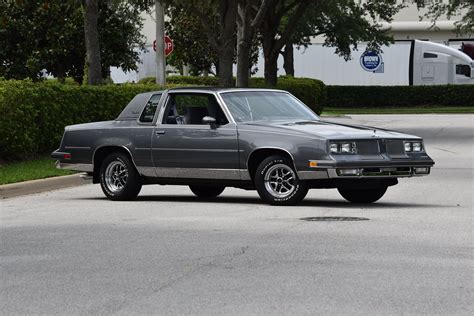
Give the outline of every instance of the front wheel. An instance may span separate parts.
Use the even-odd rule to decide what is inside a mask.
[[[135,169],[129,157],[121,152],[114,152],[107,156],[102,163],[100,169],[100,182],[102,190],[107,197],[112,200],[121,201],[132,200],[136,198],[140,191],[142,186],[141,177]]]
[[[307,193],[308,189],[304,182],[300,181],[295,170],[293,169],[291,160],[281,156],[270,156],[261,162],[257,169],[254,180],[256,188],[261,198],[268,203],[274,205],[294,205],[303,200]]]
[[[196,185],[192,185],[190,186],[189,186],[191,190],[197,197],[202,198],[212,198],[216,197],[222,193],[226,187],[222,186],[208,186],[202,185],[198,186]]]
[[[371,203],[375,202],[381,198],[386,192],[387,188],[386,186],[378,188],[372,189],[338,189],[339,193],[348,201],[354,203]]]

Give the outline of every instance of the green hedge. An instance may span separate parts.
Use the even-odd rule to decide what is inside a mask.
[[[325,106],[329,107],[352,108],[394,107],[427,106],[474,106],[474,85],[438,85],[436,86],[326,86],[327,94],[327,101]]]
[[[66,85],[53,82],[35,83],[24,81],[7,80],[9,81],[0,81],[0,160],[28,159],[40,154],[48,153],[58,147],[65,126],[79,123],[113,119],[120,113],[123,108],[136,94],[147,91],[159,90],[157,86],[137,84],[133,85],[111,85],[95,87],[91,86],[84,86]]]
[[[155,84],[136,84],[93,86],[64,85],[54,81],[36,83],[25,81],[8,80],[0,82],[0,160],[22,160],[27,159],[50,152],[58,146],[65,126],[80,123],[114,119],[136,94],[147,91],[161,90]],[[319,113],[323,102],[324,85],[320,81],[304,79],[281,79],[278,88],[288,90]],[[178,81],[177,76],[168,82],[168,87],[211,84],[216,78],[182,77]],[[253,80],[253,86],[264,86],[263,80]]]
[[[278,79],[277,89],[285,90],[290,92],[302,101],[318,114],[321,114],[326,98],[325,84],[319,80],[308,78],[296,78],[284,76]],[[202,86],[218,86],[218,78],[214,77],[173,76],[172,76],[167,78],[167,82],[171,84]],[[250,87],[255,88],[271,88],[265,82],[263,78],[250,78]],[[138,82],[141,83],[151,83],[155,82],[155,78],[144,78]]]

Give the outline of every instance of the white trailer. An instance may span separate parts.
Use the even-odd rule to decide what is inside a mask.
[[[474,84],[474,62],[471,57],[455,48],[433,42],[414,40],[398,41],[389,46],[383,46],[381,53],[366,51],[367,44],[358,44],[358,51],[352,52],[352,60],[346,61],[337,55],[334,48],[325,47],[321,44],[313,44],[304,50],[296,50],[294,58],[295,70],[295,77],[317,78],[329,85],[424,85],[447,84]],[[263,57],[261,57],[258,64],[258,71],[256,76],[263,76]],[[284,75],[283,62],[280,56],[279,63],[279,75]]]
[[[352,60],[346,61],[337,55],[334,48],[325,47],[321,44],[313,44],[304,50],[294,50],[295,76],[321,79],[326,85],[423,85],[446,84],[474,84],[474,63],[471,57],[459,50],[464,41],[450,42],[450,46],[426,41],[412,40],[406,41],[397,41],[389,46],[383,46],[381,53],[366,51],[367,45],[362,43],[358,45],[358,51],[352,51]],[[138,66],[138,72],[125,73],[119,68],[111,68],[111,75],[114,82],[135,82],[145,77],[154,76],[155,72],[154,62],[155,54],[151,48],[140,56],[142,62]],[[257,66],[259,71],[254,75],[260,78],[264,76],[263,56],[260,56]],[[284,75],[283,60],[281,55],[278,62],[278,75]],[[234,76],[237,71],[234,66]]]

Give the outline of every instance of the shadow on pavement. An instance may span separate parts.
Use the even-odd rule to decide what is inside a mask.
[[[265,205],[267,204],[257,197],[235,197],[237,196],[229,197],[222,196],[212,199],[204,199],[189,195],[144,195],[137,197],[136,200],[122,203],[160,202],[195,203],[207,203],[230,204],[256,204]],[[445,208],[450,206],[448,205],[422,204],[384,202],[382,201],[371,204],[356,204],[347,202],[342,199],[340,200],[323,200],[307,198],[297,205],[292,207],[316,207],[339,208],[355,209],[366,208],[374,209],[379,208],[383,209],[388,208],[397,208],[401,209],[408,208]],[[73,198],[76,200],[100,200],[107,201],[107,197],[93,197]],[[114,202],[110,201],[110,203],[118,203]]]

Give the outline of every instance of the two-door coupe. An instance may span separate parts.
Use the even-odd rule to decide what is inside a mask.
[[[115,120],[67,126],[59,148],[51,154],[60,168],[89,172],[95,183],[100,183],[104,193],[110,200],[130,200],[136,198],[144,184],[176,185],[188,185],[194,194],[202,198],[213,198],[222,193],[226,187],[256,189],[262,199],[273,205],[292,205],[301,201],[311,188],[336,188],[347,201],[358,203],[371,203],[381,198],[389,187],[398,183],[397,178],[428,175],[434,162],[426,153],[422,139],[416,136],[371,127],[343,125],[323,121],[303,103],[286,91],[263,89],[178,88],[138,94]]]

